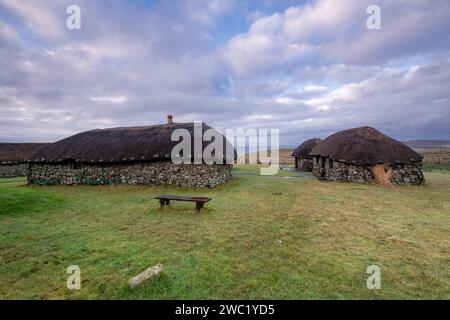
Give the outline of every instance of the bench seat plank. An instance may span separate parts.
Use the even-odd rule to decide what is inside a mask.
[[[205,197],[195,197],[187,196],[169,195],[162,195],[155,197],[155,199],[166,200],[182,201],[197,202],[201,202],[205,203],[211,200],[211,198]]]
[[[212,199],[207,197],[192,196],[188,196],[168,195],[160,195],[154,198],[158,199],[160,203],[162,208],[169,205],[171,200],[176,201],[180,201],[195,202],[197,211],[200,211],[203,207],[205,203],[210,201]]]

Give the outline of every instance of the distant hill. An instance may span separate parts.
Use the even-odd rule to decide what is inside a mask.
[[[426,149],[431,148],[435,149],[446,148],[450,148],[450,140],[411,140],[413,141],[408,141],[404,142],[405,144],[411,148],[418,149]]]

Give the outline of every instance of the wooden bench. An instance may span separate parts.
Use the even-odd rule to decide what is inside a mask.
[[[160,195],[154,198],[158,199],[162,208],[164,208],[164,206],[169,206],[171,200],[176,201],[196,202],[196,210],[199,211],[202,209],[205,203],[210,201],[211,199],[212,198],[204,197],[180,196],[174,195],[173,195]]]

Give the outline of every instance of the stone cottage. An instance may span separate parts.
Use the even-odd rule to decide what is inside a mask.
[[[318,138],[313,138],[315,139],[311,139],[304,142],[295,149],[292,155],[295,159],[295,168],[298,169],[308,171],[312,171],[313,169],[313,158],[310,154],[311,150],[320,142],[322,141],[322,140]]]
[[[378,178],[376,174],[381,169],[382,173],[388,179],[391,184],[404,184],[419,185],[425,182],[422,169],[422,157],[413,150],[402,143],[394,139],[383,134],[374,128],[368,127],[361,127],[335,133],[324,140],[313,149],[310,154],[313,156],[313,173],[317,176],[332,181],[373,182],[377,182]]]
[[[31,159],[31,155],[33,154],[46,145],[47,144],[35,143],[0,143],[0,178],[8,178],[27,175],[28,163]]]
[[[186,129],[191,135],[192,150],[194,150],[194,123],[173,123],[170,115],[167,124],[137,127],[125,127],[93,130],[80,133],[52,144],[42,149],[33,155],[27,180],[31,184],[61,184],[68,185],[87,184],[91,185],[106,184],[132,184],[155,185],[167,184],[188,187],[214,187],[230,179],[232,166],[225,158],[226,152],[222,152],[224,156],[221,163],[210,164],[200,161],[200,164],[188,163],[176,164],[172,162],[171,156],[172,148],[180,142],[170,139],[175,129]],[[212,128],[202,122],[200,134]],[[225,138],[221,135],[225,148],[233,148]],[[203,141],[203,150],[209,144]]]

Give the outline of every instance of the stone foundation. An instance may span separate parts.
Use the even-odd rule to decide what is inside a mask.
[[[9,178],[21,176],[27,176],[28,164],[0,164],[0,178]]]
[[[82,164],[81,168],[74,168],[74,164],[30,164],[29,172],[27,177],[30,184],[36,184],[47,185],[52,184],[73,185],[86,184],[90,185],[111,184],[172,185],[186,187],[206,187],[213,188],[225,182],[231,178],[231,173],[232,165],[208,165],[204,164],[198,165],[191,164],[181,165],[176,165],[168,161],[161,162],[96,165]]]
[[[297,169],[306,171],[310,171],[310,173],[313,169],[313,161],[312,159],[302,158],[298,158],[298,165]]]
[[[329,181],[358,182],[367,182],[371,183],[374,182],[374,178],[371,167],[351,164],[338,161],[334,161],[330,159],[322,157],[315,157],[313,160],[313,172],[317,177],[321,177]],[[397,185],[403,185],[407,184],[414,185],[419,185],[425,182],[421,166],[407,165],[397,165],[389,167],[393,172],[391,182]]]
[[[392,183],[399,185],[403,184],[420,185],[426,182],[424,177],[422,166],[418,167],[418,166],[409,165],[401,166],[397,165],[390,168],[393,170]]]

